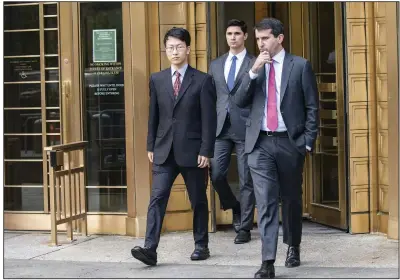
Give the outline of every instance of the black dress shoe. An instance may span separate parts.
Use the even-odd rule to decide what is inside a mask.
[[[297,246],[289,246],[288,248],[287,255],[285,263],[285,267],[290,268],[300,266],[300,248]]]
[[[251,239],[251,235],[250,231],[240,230],[236,237],[234,241],[235,244],[243,244],[249,242]]]
[[[155,251],[148,248],[143,248],[139,246],[135,246],[131,251],[132,256],[145,264],[151,266],[155,266],[157,263],[157,254]]]
[[[239,212],[235,213],[232,213],[232,224],[234,229],[236,233],[238,233],[240,228],[241,222],[241,213]]]
[[[208,248],[208,247],[197,246],[197,244],[195,248],[195,249],[191,255],[191,257],[190,257],[192,261],[201,260],[205,260],[209,258],[210,256],[210,252]]]
[[[255,273],[254,278],[263,279],[270,279],[275,278],[275,272],[274,265],[272,264],[268,264],[265,260],[262,264],[260,269]]]

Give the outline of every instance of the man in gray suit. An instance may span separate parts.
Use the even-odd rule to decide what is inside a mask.
[[[232,95],[238,94],[238,88],[245,73],[249,71],[253,57],[252,55],[248,54],[244,45],[248,35],[246,23],[236,19],[232,19],[227,23],[226,38],[230,51],[211,62],[209,72],[212,77],[215,84],[217,95],[217,124],[216,139],[214,155],[210,162],[210,175],[212,183],[219,196],[221,204],[224,210],[232,209],[233,221],[233,226],[236,232],[238,233],[234,241],[235,244],[242,244],[250,241],[251,237],[250,231],[253,227],[255,198],[251,177],[247,161],[247,156],[244,152],[245,128],[245,123],[250,111],[250,107],[246,106],[239,108],[231,99]],[[237,200],[227,180],[227,175],[233,146],[236,150],[240,189],[240,204]]]
[[[282,46],[284,35],[283,25],[278,19],[268,18],[255,25],[255,35],[260,54],[249,71],[244,76],[238,92],[233,97],[234,102],[240,107],[252,104],[250,115],[246,123],[246,134],[245,151],[248,155],[248,162],[253,180],[258,214],[258,223],[262,244],[262,264],[260,270],[255,274],[255,278],[275,278],[274,264],[276,256],[279,227],[279,194],[281,195],[282,205],[283,242],[288,245],[285,267],[294,267],[300,265],[300,246],[302,231],[302,174],[306,150],[311,151],[317,136],[318,120],[318,98],[316,80],[310,62],[305,59],[286,52]]]

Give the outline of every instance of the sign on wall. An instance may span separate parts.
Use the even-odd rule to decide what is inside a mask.
[[[116,33],[116,29],[100,29],[96,30],[93,30],[93,62],[117,62],[117,56]]]

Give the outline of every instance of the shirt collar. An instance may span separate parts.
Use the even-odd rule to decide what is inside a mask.
[[[171,75],[172,77],[175,73],[177,71],[180,73],[181,77],[183,77],[188,67],[188,64],[185,64],[184,66],[177,70],[174,67],[172,65],[171,68]]]
[[[230,52],[229,52],[228,56],[227,61],[231,61],[233,56],[236,56],[237,58],[237,60],[243,60],[247,53],[247,51],[245,47],[241,52],[235,55]]]
[[[276,62],[280,64],[283,64],[284,59],[285,55],[285,51],[282,47],[282,50],[273,57],[272,59]]]

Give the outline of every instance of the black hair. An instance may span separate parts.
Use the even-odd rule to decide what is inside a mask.
[[[236,19],[232,19],[230,20],[229,20],[227,24],[227,28],[232,26],[236,26],[240,27],[243,33],[246,34],[247,32],[247,25],[244,21]]]
[[[167,31],[164,37],[164,46],[166,46],[166,43],[169,37],[173,37],[180,40],[185,42],[186,44],[186,46],[190,46],[191,40],[190,34],[186,29],[179,27],[173,27],[173,28]]]
[[[283,23],[279,20],[275,18],[265,18],[255,25],[254,29],[258,31],[267,30],[267,29],[271,29],[271,33],[275,36],[273,37],[277,37],[281,34],[284,34],[284,28]]]

